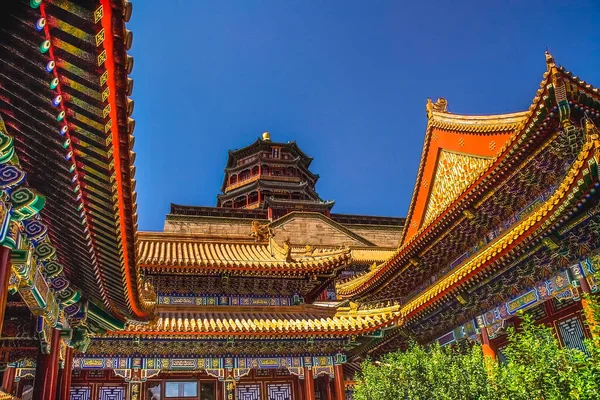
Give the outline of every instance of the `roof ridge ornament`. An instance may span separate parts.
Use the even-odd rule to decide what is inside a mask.
[[[586,118],[585,121],[585,130],[586,136],[588,141],[593,141],[598,140],[599,136],[599,130],[590,118]]]
[[[556,68],[556,64],[554,58],[548,50],[548,48],[545,52],[545,56],[547,68],[547,71],[551,71],[552,68]]]
[[[440,96],[434,104],[430,98],[427,99],[426,108],[427,115],[429,119],[433,117],[433,112],[448,113],[447,106],[447,101],[445,98],[441,97]]]

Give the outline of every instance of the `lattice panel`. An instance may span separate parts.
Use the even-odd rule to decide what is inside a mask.
[[[70,392],[70,399],[73,400],[90,400],[91,398],[91,388],[89,387],[71,387]]]
[[[279,384],[268,384],[268,400],[292,400],[291,387],[291,383],[283,383]]]
[[[260,393],[260,384],[244,384],[242,385],[237,385],[236,390],[236,400],[261,400]]]
[[[125,400],[125,387],[101,387],[99,391],[99,400]]]
[[[553,303],[553,307],[555,311],[559,311],[573,304],[574,300],[570,299],[566,299],[558,300],[555,298],[552,299]]]
[[[536,306],[527,311],[527,314],[531,315],[534,320],[538,320],[546,317],[547,315],[545,308],[543,303]]]
[[[570,348],[578,349],[582,351],[587,353],[587,350],[584,344],[585,335],[581,321],[578,317],[573,317],[558,323],[559,332],[562,340],[565,347]]]
[[[104,379],[105,370],[89,370],[87,375],[88,379]]]
[[[255,376],[258,377],[269,377],[271,374],[271,370],[265,369],[256,369],[255,372]]]

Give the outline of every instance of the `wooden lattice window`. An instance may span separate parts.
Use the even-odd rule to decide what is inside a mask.
[[[261,400],[260,391],[260,384],[238,384],[236,387],[236,400]]]
[[[268,400],[292,400],[292,391],[290,383],[280,383],[278,384],[269,384],[267,389],[268,393]]]

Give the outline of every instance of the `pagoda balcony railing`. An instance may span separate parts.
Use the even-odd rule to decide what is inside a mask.
[[[431,279],[419,285],[406,295],[387,299],[364,303],[364,307],[372,307],[389,302],[396,304],[403,305],[411,300],[428,287],[436,282],[441,278],[479,251],[495,240],[505,231],[530,214],[548,199],[556,190],[556,186],[552,186],[509,218],[500,224],[486,235],[475,245],[457,258],[451,263],[431,276]]]
[[[269,180],[289,182],[299,182],[303,181],[301,177],[293,176],[277,175],[265,174],[260,175],[256,173],[255,175],[251,175],[246,178],[238,180],[236,183],[228,184],[225,190],[226,193],[230,191],[243,186],[249,183],[251,183],[260,179]]]

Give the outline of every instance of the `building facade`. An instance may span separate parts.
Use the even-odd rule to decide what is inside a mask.
[[[428,101],[425,141],[411,204],[406,218],[333,214],[334,201],[321,200],[315,187],[319,176],[310,171],[311,160],[296,143],[276,143],[267,132],[249,146],[229,152],[223,183],[215,207],[172,204],[162,232],[142,232],[137,229],[133,104],[132,57],[128,55],[134,35],[125,27],[133,8],[127,0],[29,0],[4,5],[0,14],[0,301],[0,367],[4,370],[0,398],[71,399],[322,400],[351,398],[352,377],[364,359],[406,347],[408,341],[450,343],[467,340],[482,346],[486,355],[501,359],[508,325],[518,327],[520,310],[553,327],[564,346],[582,348],[582,340],[589,335],[583,294],[596,292],[595,270],[600,264],[598,247],[600,231],[598,163],[600,159],[600,91],[556,64],[551,55],[546,53],[546,71],[528,110],[511,114],[476,116],[449,113],[446,100]]]

